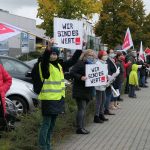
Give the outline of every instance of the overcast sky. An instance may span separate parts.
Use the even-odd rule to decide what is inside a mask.
[[[40,22],[41,24],[41,20],[39,19],[37,19],[36,18],[37,10],[37,1],[35,0],[0,0],[0,9],[3,9],[8,11],[13,14],[16,14],[17,15],[26,17],[36,19],[36,21],[38,25]],[[150,0],[142,0],[144,1],[146,13],[150,13]]]

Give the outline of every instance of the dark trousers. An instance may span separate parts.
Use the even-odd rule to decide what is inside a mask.
[[[58,115],[50,115],[48,116],[43,116],[43,119],[39,135],[39,142],[40,150],[51,150],[51,145],[50,143],[53,130],[55,125],[56,119]]]
[[[125,88],[125,93],[128,93],[129,91],[129,76],[127,76],[127,78]]]
[[[129,97],[135,97],[136,96],[135,91],[136,86],[134,85],[129,85]]]
[[[96,90],[96,111],[95,115],[98,116],[101,114],[104,114],[104,104],[106,100],[106,95],[105,91],[100,91]]]
[[[78,130],[80,128],[84,128],[85,116],[86,112],[86,108],[87,104],[86,100],[76,99],[77,107],[78,108],[76,116],[76,123]]]

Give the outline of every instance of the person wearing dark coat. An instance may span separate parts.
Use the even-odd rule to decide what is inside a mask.
[[[64,108],[65,88],[64,78],[63,71],[63,67],[67,69],[76,63],[81,53],[81,52],[78,51],[78,56],[74,58],[74,59],[67,62],[63,62],[63,66],[62,68],[61,64],[60,66],[58,57],[59,55],[59,48],[55,47],[48,47],[44,52],[41,58],[39,58],[41,68],[41,72],[40,77],[45,80],[44,81],[42,89],[39,95],[38,94],[38,99],[41,100],[41,107],[42,117],[43,119],[39,135],[39,145],[41,150],[49,150],[52,148],[51,147],[50,143],[52,134],[55,124],[58,114],[62,113],[64,112]]]
[[[125,92],[123,93],[128,94],[129,92],[129,75],[132,69],[131,69],[133,64],[137,63],[136,62],[136,58],[135,60],[136,56],[136,54],[130,50],[128,50],[128,54],[126,55],[125,60],[126,63],[130,61],[131,63],[130,64],[126,69],[126,76],[127,76],[125,88]]]
[[[113,49],[108,49],[110,50],[107,50],[108,57],[107,61],[108,69],[108,75],[111,76],[115,73],[116,73],[117,69],[117,67],[115,63],[115,60],[114,59],[116,55],[115,54]],[[112,96],[111,86],[110,88],[110,86],[106,88],[106,99],[104,107],[105,109],[104,114],[109,115],[113,115],[115,114],[111,113],[109,108]]]
[[[117,67],[121,68],[120,69],[120,73],[117,77],[116,80],[117,82],[116,83],[118,86],[118,88],[121,95],[122,86],[124,81],[124,71],[125,73],[124,68],[123,62],[121,58],[123,56],[122,52],[117,52],[116,59],[116,63]],[[120,101],[124,100],[119,96],[117,100]]]
[[[76,133],[79,134],[87,134],[90,132],[84,128],[85,111],[86,109],[87,103],[92,99],[93,93],[93,87],[85,87],[85,80],[88,78],[85,75],[85,65],[90,63],[92,62],[94,63],[95,54],[93,50],[86,50],[81,56],[80,60],[76,63],[70,71],[70,73],[74,79],[73,82],[73,88],[72,95],[73,97],[76,101],[77,107],[78,109],[76,117],[76,122],[77,128]]]

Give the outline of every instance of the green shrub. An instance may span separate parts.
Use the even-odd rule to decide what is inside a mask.
[[[15,130],[11,132],[9,132],[3,133],[2,137],[0,141],[1,148],[0,150],[38,150],[38,135],[40,127],[41,119],[41,112],[39,108],[36,111],[30,114],[26,115],[21,118],[21,122],[17,123],[18,124]],[[66,92],[66,100],[65,98],[66,104],[66,110],[64,114],[59,115],[56,124],[54,131],[52,144],[54,145],[58,143],[72,134],[75,130],[75,117],[77,108],[75,102],[76,101],[72,99],[71,94],[71,86],[68,86]],[[94,101],[91,101],[88,106],[87,112],[87,116],[86,121],[87,119],[88,123],[92,115],[93,118],[94,106]]]

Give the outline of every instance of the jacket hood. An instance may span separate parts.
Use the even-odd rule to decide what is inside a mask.
[[[133,64],[132,67],[132,71],[137,71],[138,69],[138,65],[137,64]]]

